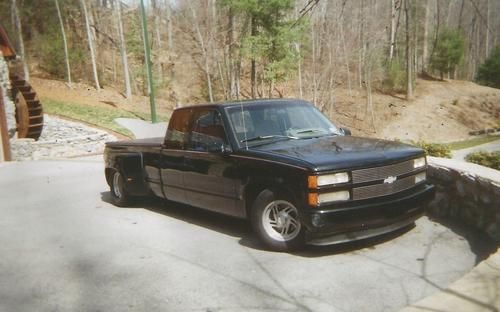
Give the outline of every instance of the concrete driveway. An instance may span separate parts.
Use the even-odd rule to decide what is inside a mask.
[[[108,203],[109,193],[103,175],[103,163],[99,161],[45,161],[0,164],[0,311],[267,311],[394,311],[449,285],[471,269],[478,260],[475,236],[458,228],[450,229],[425,218],[419,220],[416,227],[377,240],[331,247],[310,247],[297,254],[276,253],[263,250],[252,234],[248,223],[176,204],[155,200],[144,201],[131,208],[118,208]]]

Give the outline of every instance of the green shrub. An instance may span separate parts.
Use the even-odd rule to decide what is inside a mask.
[[[466,158],[467,161],[473,163],[498,170],[500,170],[500,151],[492,152],[487,152],[481,151],[479,152],[475,152],[467,155]]]
[[[385,76],[382,82],[382,89],[386,92],[404,92],[406,89],[406,73],[403,65],[397,60],[393,60],[393,61],[387,64],[385,70]]]
[[[480,84],[496,88],[500,88],[500,46],[497,46],[493,52],[490,56],[479,68],[478,73],[476,79],[478,82]]]
[[[451,150],[449,146],[444,144],[430,143],[422,141],[417,141],[419,142],[413,142],[413,144],[420,147],[425,150],[426,154],[426,155],[430,156],[447,158],[451,158]]]
[[[465,49],[465,44],[463,36],[459,31],[450,29],[444,29],[439,35],[439,39],[436,46],[430,61],[431,68],[439,72],[442,80],[444,75],[444,74],[452,72],[457,65],[462,61]]]

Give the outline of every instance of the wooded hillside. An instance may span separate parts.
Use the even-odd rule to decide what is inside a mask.
[[[500,1],[491,0],[211,0],[145,0],[155,87],[157,94],[173,107],[181,104],[244,98],[269,97],[297,97],[309,99],[325,112],[330,112],[337,103],[336,90],[342,89],[350,94],[363,92],[366,96],[366,112],[372,109],[372,92],[398,93],[410,100],[419,91],[415,84],[418,74],[425,78],[475,80],[480,67],[494,51],[499,42],[500,16]],[[135,94],[148,95],[140,0],[12,0],[0,2],[0,20],[14,42],[18,53],[26,62],[25,73],[64,80],[92,83],[96,89],[113,87],[122,90],[125,97]]]

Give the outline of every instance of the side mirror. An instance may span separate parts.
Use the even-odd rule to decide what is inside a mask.
[[[215,143],[208,146],[208,152],[211,153],[215,153],[219,154],[228,155],[232,153],[232,150],[230,146],[226,144],[222,143],[223,144],[217,143]]]
[[[345,128],[339,128],[340,133],[345,136],[351,136],[351,131],[349,129]]]

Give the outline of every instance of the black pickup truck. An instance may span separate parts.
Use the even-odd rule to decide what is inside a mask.
[[[423,214],[425,204],[434,197],[434,186],[426,183],[426,158],[422,149],[396,142],[350,136],[348,129],[338,128],[313,106],[302,100],[277,99],[244,101],[185,107],[173,111],[165,138],[142,139],[107,143],[105,150],[105,174],[115,205],[124,206],[132,197],[153,194],[162,198],[236,217],[249,219],[258,237],[272,250],[290,250],[299,248],[306,243],[320,245],[351,241],[382,234],[410,225]]]

